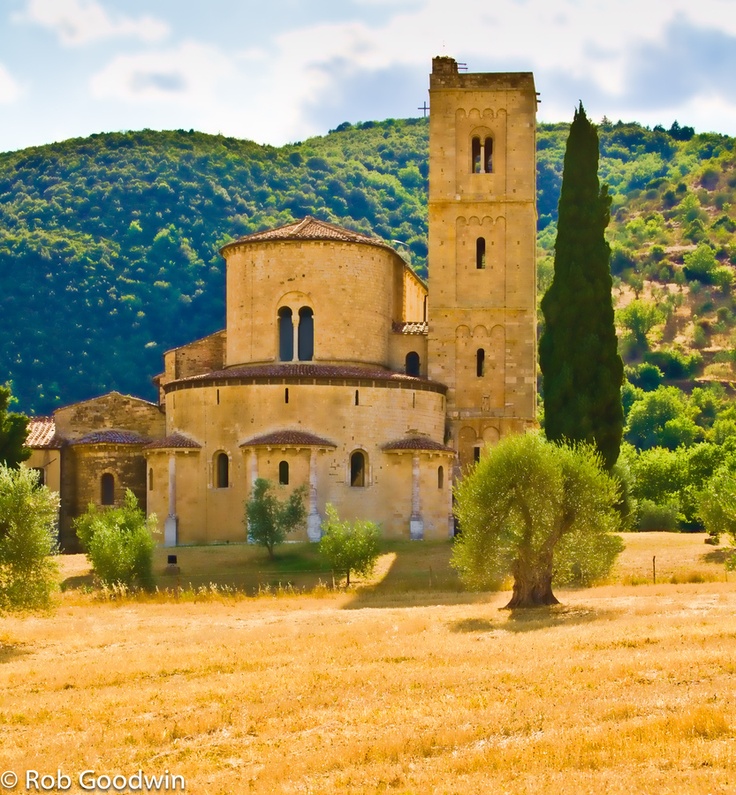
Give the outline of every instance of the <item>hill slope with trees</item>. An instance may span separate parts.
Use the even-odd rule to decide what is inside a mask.
[[[278,148],[190,131],[103,134],[0,155],[0,382],[11,378],[22,411],[39,413],[113,389],[154,398],[150,377],[161,369],[163,352],[224,327],[224,272],[218,248],[233,238],[309,215],[402,243],[418,273],[426,275],[428,125],[424,118],[342,125],[325,136]],[[736,256],[736,155],[733,138],[712,134],[699,135],[675,124],[668,130],[604,121],[599,128],[601,147],[600,175],[612,194],[612,221],[607,234],[613,249],[614,289],[621,307],[635,305],[619,322],[626,335],[632,379],[671,377],[683,360],[692,373],[713,366],[730,369],[734,318],[730,284]],[[564,149],[569,124],[540,125],[538,137],[539,279],[541,291],[549,283]]]

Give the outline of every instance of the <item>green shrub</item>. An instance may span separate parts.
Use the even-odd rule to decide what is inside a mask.
[[[16,469],[0,465],[0,610],[31,608],[42,608],[48,606],[52,592],[56,589],[58,569],[54,556],[58,552],[55,531],[58,512],[58,496],[44,487],[38,487],[38,473],[23,466]]]
[[[105,585],[121,584],[130,587],[150,588],[153,584],[152,562],[155,545],[154,536],[158,534],[156,515],[150,515],[147,520],[144,513],[140,508],[133,493],[127,489],[123,505],[119,507],[103,508],[90,504],[85,514],[78,518],[75,523],[76,532],[88,555],[95,575]]]
[[[664,375],[658,366],[645,362],[637,366],[628,368],[627,376],[632,383],[646,392],[655,390],[661,383]]]
[[[647,352],[644,356],[645,361],[658,367],[663,373],[666,378],[675,380],[692,377],[697,373],[702,364],[702,355],[696,352],[688,355],[673,349],[659,349],[661,350]]]
[[[664,505],[659,505],[648,499],[640,499],[638,506],[638,529],[642,531],[673,531],[679,529],[678,512],[678,506],[676,502],[668,503]]]

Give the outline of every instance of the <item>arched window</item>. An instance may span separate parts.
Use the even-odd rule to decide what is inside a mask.
[[[221,452],[216,455],[215,464],[215,488],[229,488],[229,459],[227,453]]]
[[[471,144],[471,169],[472,173],[482,173],[481,142],[479,137],[473,137]]]
[[[353,487],[365,487],[366,483],[366,458],[364,453],[358,450],[352,453],[350,460],[350,485]]]
[[[114,476],[109,473],[104,473],[101,477],[100,483],[101,493],[101,497],[100,501],[102,506],[110,506],[114,505]]]
[[[486,265],[486,239],[480,236],[476,241],[476,269],[485,269]]]
[[[492,137],[488,136],[481,140],[480,136],[474,136],[471,141],[471,173],[493,173],[493,141]]]
[[[292,310],[288,307],[283,307],[278,310],[279,346],[279,359],[282,361],[292,361],[294,357],[293,342],[293,327]]]
[[[485,374],[485,353],[484,349],[478,349],[476,355],[476,373],[477,377],[483,377]]]
[[[150,467],[148,473],[148,487],[149,491],[153,491],[153,486],[154,478],[153,471],[152,467]]]
[[[443,466],[439,466],[437,475],[438,489],[444,489],[444,470]]]
[[[420,373],[420,358],[417,352],[412,351],[412,352],[407,353],[405,360],[405,373],[410,376],[419,377]]]
[[[289,485],[289,463],[286,461],[281,461],[279,464],[279,485]]]
[[[484,173],[493,173],[493,139],[490,137],[486,137],[484,144]]]
[[[301,361],[312,361],[314,354],[314,323],[313,310],[308,307],[302,307],[299,311],[298,344],[298,359]]]

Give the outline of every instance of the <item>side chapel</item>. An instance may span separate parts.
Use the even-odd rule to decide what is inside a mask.
[[[534,427],[536,403],[536,183],[535,150],[537,97],[531,73],[466,73],[450,57],[436,57],[430,78],[429,208],[429,284],[422,281],[387,242],[309,217],[285,226],[248,235],[225,245],[221,251],[226,263],[226,329],[165,353],[163,373],[156,377],[158,403],[113,393],[57,409],[52,416],[32,419],[28,440],[33,454],[27,465],[40,469],[45,483],[61,494],[60,541],[66,551],[78,549],[72,522],[89,504],[114,505],[131,489],[148,512],[157,514],[166,545],[243,541],[244,505],[258,476],[288,490],[306,484],[308,521],[302,539],[318,540],[326,503],[334,504],[342,518],[367,518],[381,523],[386,537],[441,538],[453,534],[452,482],[500,437]]]

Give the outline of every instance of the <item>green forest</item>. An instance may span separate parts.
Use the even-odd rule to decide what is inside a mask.
[[[46,414],[56,407],[111,390],[154,398],[151,377],[161,370],[163,352],[224,327],[224,271],[218,248],[236,237],[310,215],[402,244],[418,274],[427,275],[427,119],[390,120],[342,125],[326,135],[278,148],[190,131],[112,133],[0,154],[0,383],[10,380],[21,411]],[[613,198],[608,235],[621,349],[628,367],[623,399],[627,413],[653,396],[673,395],[660,428],[627,426],[627,438],[639,448],[710,442],[736,431],[736,415],[730,399],[736,341],[736,317],[732,291],[736,254],[736,153],[733,138],[678,126],[649,128],[605,119],[600,123],[600,174]],[[538,130],[538,279],[540,296],[551,280],[557,206],[568,124],[542,124]]]

